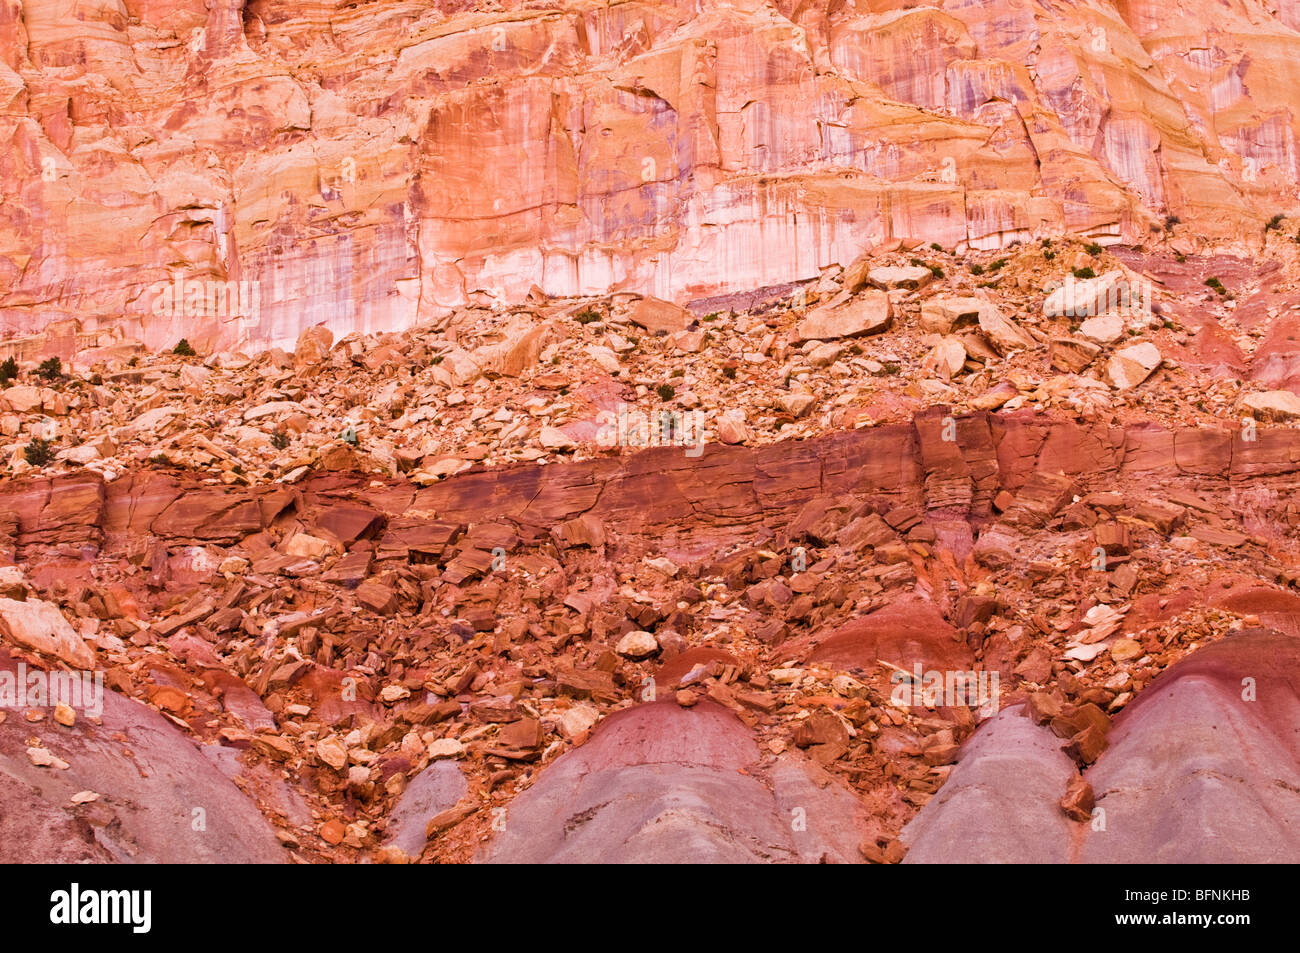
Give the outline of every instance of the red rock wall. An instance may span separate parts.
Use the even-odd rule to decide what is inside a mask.
[[[59,0],[2,0],[0,13],[0,328],[17,335],[39,335],[55,320],[169,347],[180,337],[221,346],[291,346],[302,328],[323,321],[338,334],[401,328],[463,302],[518,300],[535,284],[557,296],[631,289],[679,301],[805,278],[890,236],[983,248],[1062,230],[1139,243],[1168,212],[1195,223],[1195,239],[1247,249],[1258,241],[1261,221],[1296,198],[1295,109],[1300,43],[1293,12],[1251,0],[1228,7],[1191,0],[1064,7],[1023,0],[912,7],[889,3],[596,4],[408,7],[149,2],[67,4]],[[176,278],[251,285],[251,297],[166,308],[161,291]]]

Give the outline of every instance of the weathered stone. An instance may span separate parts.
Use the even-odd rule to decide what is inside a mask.
[[[10,642],[55,658],[74,668],[83,669],[94,668],[95,654],[67,621],[56,605],[36,599],[21,601],[0,597],[0,635]]]
[[[832,307],[818,308],[798,324],[796,332],[800,341],[852,338],[883,332],[889,328],[892,322],[892,311],[889,299],[885,293],[876,291],[864,294],[847,303]]]
[[[981,299],[969,298],[935,297],[922,302],[919,324],[922,330],[945,335],[950,334],[960,325],[978,323],[980,313],[987,303]]]
[[[929,268],[917,266],[896,266],[894,267],[882,267],[871,269],[868,275],[868,281],[873,287],[884,290],[904,289],[909,290],[916,290],[923,287],[932,280],[933,275]]]
[[[1127,390],[1137,386],[1147,379],[1160,364],[1162,359],[1159,351],[1152,343],[1145,342],[1117,351],[1111,358],[1107,366],[1107,376],[1110,383],[1119,390]]]
[[[1268,421],[1286,421],[1300,418],[1300,397],[1290,391],[1269,391],[1245,394],[1241,399],[1240,406],[1243,412],[1258,419]]]
[[[685,309],[666,301],[651,297],[646,297],[637,302],[633,307],[629,316],[630,321],[652,333],[661,332],[671,333],[684,330],[690,322],[690,315]]]

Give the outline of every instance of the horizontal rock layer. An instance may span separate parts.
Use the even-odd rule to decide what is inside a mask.
[[[227,544],[269,526],[281,514],[321,513],[339,505],[365,503],[362,525],[407,514],[471,523],[504,519],[545,531],[587,513],[625,534],[657,534],[677,527],[701,538],[760,523],[782,528],[815,496],[859,495],[919,507],[931,521],[958,520],[1006,531],[1043,525],[1068,499],[1068,491],[1117,473],[1223,491],[1239,486],[1276,494],[1290,489],[1300,477],[1300,431],[1261,427],[1245,440],[1245,431],[1207,428],[1172,430],[1150,425],[1116,428],[1059,421],[1024,410],[1000,415],[979,413],[952,418],[953,441],[944,440],[944,408],[934,408],[907,425],[890,425],[755,448],[712,445],[693,458],[681,448],[653,448],[634,454],[582,462],[468,471],[427,487],[343,472],[317,472],[298,484],[275,484],[246,488],[213,486],[158,470],[140,470],[109,484],[93,473],[0,483],[0,508],[15,514],[9,546],[60,545],[122,547],[127,540],[150,537]],[[1014,500],[1000,517],[993,511],[992,498],[1005,489]]]

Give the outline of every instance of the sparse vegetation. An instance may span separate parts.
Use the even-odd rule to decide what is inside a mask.
[[[19,369],[16,360],[11,356],[2,363],[0,363],[0,385],[6,386],[18,377]]]
[[[596,322],[602,320],[602,315],[597,311],[593,309],[585,309],[574,316],[579,324],[587,324]]]
[[[61,360],[56,356],[43,361],[39,366],[37,372],[39,376],[48,381],[53,381],[58,379],[63,376]]]
[[[1171,232],[1176,225],[1180,224],[1181,220],[1177,215],[1170,214],[1165,216],[1164,223],[1164,228],[1166,232]]]
[[[444,355],[439,354],[433,357],[430,362],[431,366],[437,366],[441,364],[445,359]]]
[[[288,447],[290,440],[288,434],[282,430],[276,430],[271,436],[271,443],[274,448],[278,450],[283,450]]]
[[[1072,272],[1076,279],[1084,280],[1096,277],[1095,271],[1090,267],[1074,268]]]
[[[45,467],[54,459],[54,444],[47,440],[37,437],[30,441],[24,448],[24,457],[29,464],[35,467]]]
[[[1226,297],[1228,292],[1218,277],[1213,276],[1206,279],[1204,284],[1209,287],[1220,295]]]
[[[996,272],[1000,270],[1008,264],[1009,259],[1005,258],[1001,258],[994,261],[989,265],[989,269]]]
[[[722,367],[722,372],[725,377],[730,380],[735,380],[737,375],[737,367],[733,364],[727,364]]]
[[[928,267],[932,275],[937,279],[943,279],[945,276],[943,269],[937,265],[930,264]]]
[[[936,242],[932,242],[929,247],[933,250],[937,252],[943,252],[944,250],[940,244]]]
[[[1279,213],[1271,217],[1265,225],[1265,232],[1272,231],[1280,231],[1281,224],[1285,217],[1283,214]]]
[[[197,354],[186,338],[182,338],[174,347],[172,353],[175,355],[185,357],[192,357]]]
[[[969,269],[972,275],[983,275],[985,271],[984,266],[978,263],[972,263]]]
[[[1090,243],[1085,246],[1087,253],[1093,257],[1098,257],[1103,253],[1104,249],[1100,244],[1094,243]]]
[[[657,386],[656,391],[661,401],[667,402],[673,399],[676,393],[675,388],[671,385],[665,383]]]

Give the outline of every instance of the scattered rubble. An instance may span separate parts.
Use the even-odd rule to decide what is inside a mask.
[[[727,824],[761,826],[762,859],[919,860],[929,849],[906,851],[899,831],[937,797],[1015,704],[1052,740],[1043,824],[1076,825],[1104,789],[1071,782],[1109,763],[1121,718],[1160,673],[1249,623],[1294,628],[1297,446],[1286,391],[1181,370],[1179,327],[1074,323],[1076,314],[1045,315],[1041,285],[1057,266],[1027,245],[979,287],[942,252],[944,277],[887,252],[745,310],[697,310],[629,295],[454,313],[436,326],[365,338],[308,328],[294,353],[102,356],[54,381],[21,380],[4,390],[8,472],[0,494],[0,642],[24,664],[54,671],[101,671],[113,697],[147,708],[178,743],[196,742],[266,818],[274,848],[259,857],[410,862],[523,857],[510,817],[546,827],[545,785],[611,744],[651,706],[689,736],[720,717],[746,747],[741,766],[768,781],[801,785],[790,764],[871,808],[807,844],[765,828],[786,795],[746,789],[753,811]],[[85,810],[120,797],[115,781],[86,778],[56,733],[103,730],[84,710],[64,707],[0,722],[22,728],[24,770],[73,775],[56,808]],[[926,699],[928,670],[997,673],[997,698]],[[659,857],[672,843],[640,847],[635,823],[600,850]],[[21,451],[39,430],[58,450],[38,466]]]

